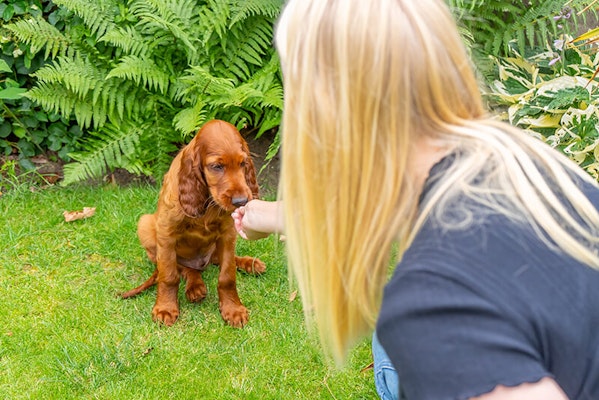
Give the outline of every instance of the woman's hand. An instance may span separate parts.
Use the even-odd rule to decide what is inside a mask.
[[[252,200],[244,206],[238,208],[231,214],[234,220],[235,228],[241,237],[250,240],[255,240],[267,237],[273,233],[283,233],[283,227],[282,202],[273,202],[258,200]]]

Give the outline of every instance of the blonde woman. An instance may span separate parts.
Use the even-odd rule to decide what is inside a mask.
[[[283,203],[251,202],[234,215],[239,231],[253,239],[284,229],[290,267],[297,279],[308,319],[317,327],[324,349],[340,363],[350,347],[376,326],[377,335],[398,372],[402,391],[408,399],[599,399],[599,190],[595,182],[560,154],[517,129],[493,119],[484,108],[476,80],[455,25],[442,0],[290,0],[278,23],[276,40],[283,68],[285,95],[280,193]],[[399,244],[400,261],[385,288],[392,244]]]

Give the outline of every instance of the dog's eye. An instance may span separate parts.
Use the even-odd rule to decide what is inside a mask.
[[[245,167],[247,163],[246,162],[245,160],[241,162],[240,165],[241,167]]]
[[[219,164],[215,163],[216,164],[210,164],[209,167],[211,169],[214,171],[220,172],[224,170],[224,166],[223,164]]]

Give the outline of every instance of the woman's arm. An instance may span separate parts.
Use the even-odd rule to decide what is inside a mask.
[[[556,382],[550,378],[544,378],[535,383],[525,383],[514,387],[498,386],[492,391],[488,393],[471,399],[472,400],[568,400],[568,398]]]

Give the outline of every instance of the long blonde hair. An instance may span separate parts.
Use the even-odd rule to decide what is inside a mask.
[[[593,250],[597,245],[598,213],[568,176],[570,163],[551,149],[521,132],[487,116],[475,76],[451,15],[442,0],[289,0],[277,26],[277,43],[283,68],[285,94],[280,195],[284,202],[289,265],[298,282],[307,318],[316,322],[324,348],[338,361],[343,361],[349,347],[374,326],[387,274],[392,246],[396,241],[405,250],[427,216],[439,214],[447,198],[463,193],[493,202],[493,194],[500,192],[507,202],[493,206],[518,218],[523,217],[570,254],[593,267],[599,268],[599,257]],[[459,151],[460,159],[419,210],[420,189],[415,186],[408,169],[416,141],[427,136]],[[582,224],[563,207],[559,195],[565,197],[586,224]],[[493,171],[485,182],[473,184],[474,178],[486,170]],[[591,181],[576,169],[572,173]]]

